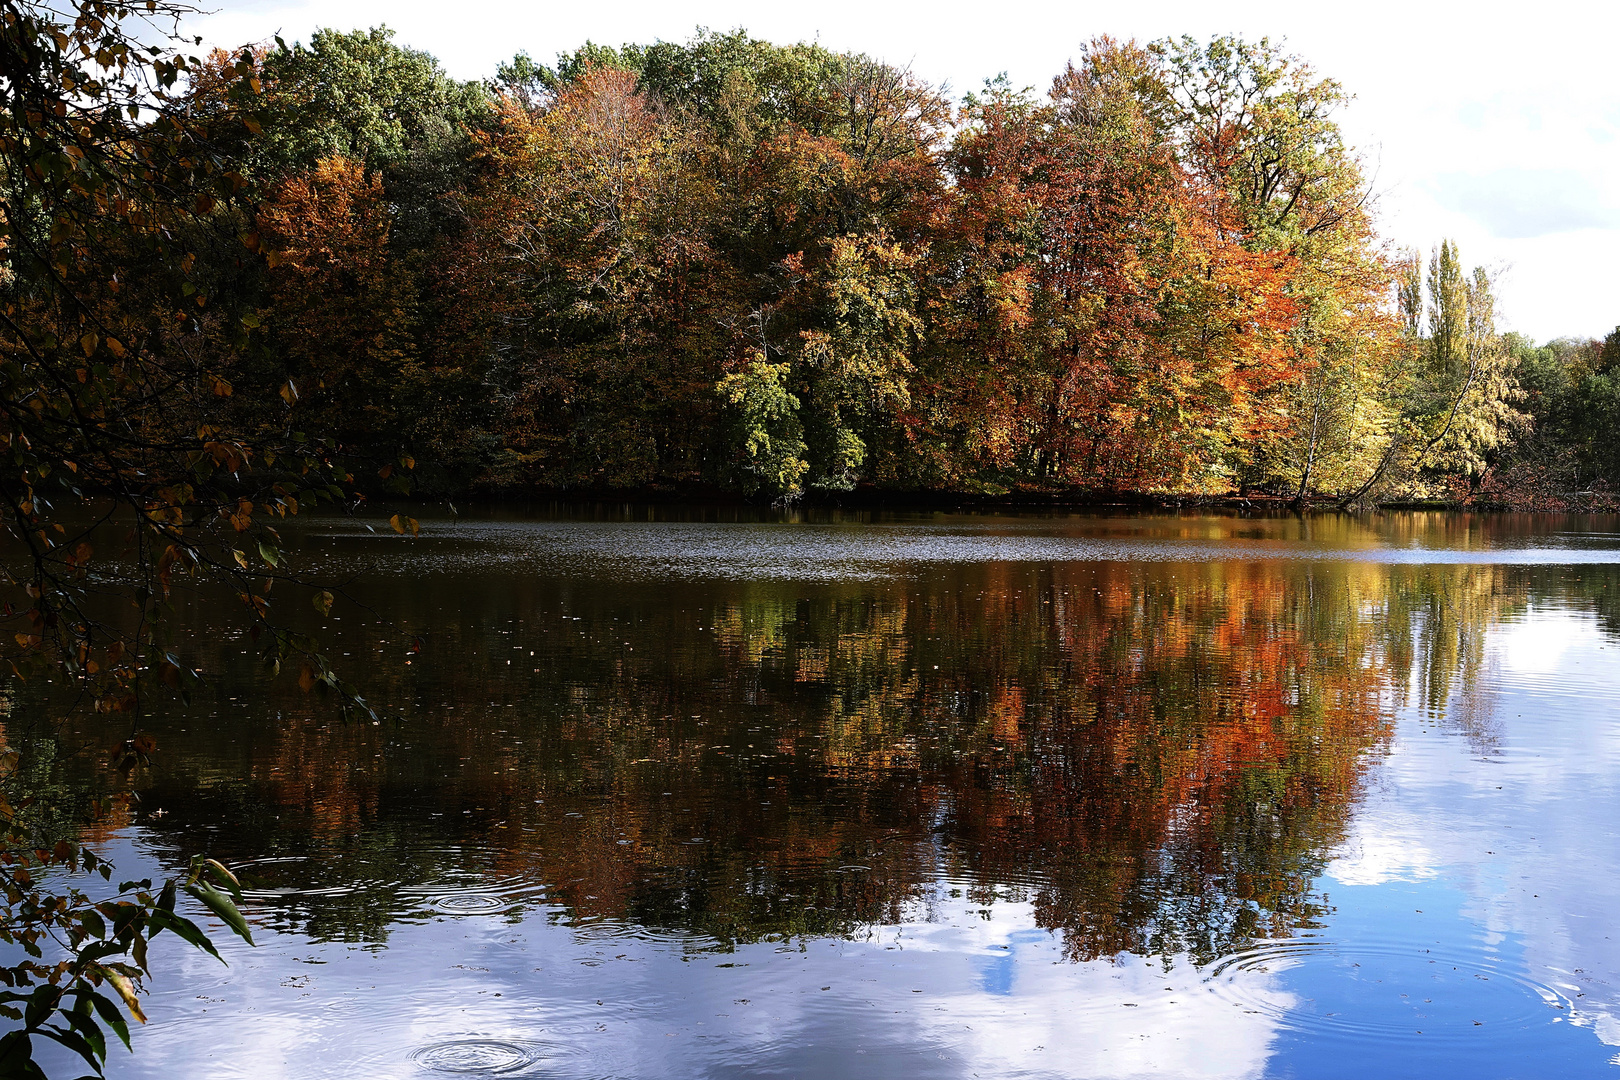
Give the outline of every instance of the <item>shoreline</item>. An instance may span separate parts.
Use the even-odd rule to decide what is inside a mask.
[[[861,487],[845,492],[812,492],[787,504],[718,487],[695,485],[670,487],[523,489],[466,491],[456,495],[374,496],[376,504],[443,505],[487,508],[533,506],[681,506],[758,511],[876,511],[954,513],[1015,513],[1115,511],[1134,512],[1212,511],[1270,516],[1328,513],[1357,514],[1422,511],[1461,513],[1547,513],[1620,514],[1620,497],[1605,491],[1467,499],[1394,500],[1355,507],[1340,506],[1340,496],[1313,496],[1302,499],[1274,494],[1213,494],[1181,495],[1140,492],[1084,491],[1028,491],[997,494],[955,491]]]

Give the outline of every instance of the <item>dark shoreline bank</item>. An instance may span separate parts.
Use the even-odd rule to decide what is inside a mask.
[[[1429,500],[1399,500],[1354,507],[1341,506],[1339,497],[1315,496],[1302,500],[1274,494],[1179,495],[1104,491],[1060,492],[1032,491],[997,494],[945,491],[860,488],[845,492],[811,492],[789,504],[720,488],[693,485],[680,487],[547,489],[464,492],[455,496],[375,496],[375,505],[449,506],[455,512],[465,509],[512,509],[526,507],[683,507],[754,512],[881,511],[905,513],[1042,513],[1207,511],[1272,516],[1330,512],[1358,514],[1400,511],[1439,511],[1461,513],[1549,513],[1620,514],[1620,498],[1609,492],[1577,492],[1517,499]]]

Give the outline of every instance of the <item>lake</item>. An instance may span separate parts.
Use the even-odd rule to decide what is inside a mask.
[[[345,722],[331,703],[260,673],[230,606],[190,600],[182,649],[210,678],[202,696],[149,717],[159,753],[133,780],[137,809],[97,817],[85,832],[127,877],[171,872],[204,851],[241,874],[258,947],[216,934],[229,967],[159,938],[146,1026],[109,1057],[111,1077],[394,1078],[1359,1077],[1616,1076],[1620,1063],[1620,518],[1396,513],[1368,516],[790,514],[600,507],[424,518],[420,538],[394,537],[380,519],[315,518],[289,537],[300,568],[347,589],[322,625],[334,660],[383,716]],[[121,784],[103,757],[128,722],[73,718],[31,782],[66,802]],[[6,722],[14,736],[56,706],[21,694]],[[293,594],[283,607],[315,625],[310,604]]]

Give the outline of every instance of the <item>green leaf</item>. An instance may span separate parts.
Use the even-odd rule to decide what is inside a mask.
[[[100,915],[93,909],[87,909],[80,916],[81,923],[89,935],[98,938],[103,938],[106,934],[105,924]]]
[[[95,991],[91,991],[90,1000],[96,1012],[105,1024],[115,1032],[129,1051],[132,1047],[127,1024],[114,1003],[104,995]]]
[[[258,552],[265,562],[273,568],[279,566],[279,553],[274,545],[266,539],[261,538],[258,542]]]
[[[0,1037],[0,1076],[47,1080],[47,1075],[33,1060],[29,1033],[25,1030],[20,1029],[11,1031]]]
[[[241,888],[239,880],[223,863],[211,858],[204,859],[204,865],[213,876],[217,880],[224,886],[235,900],[240,901],[241,897]]]
[[[209,885],[201,883],[187,887],[187,892],[204,904],[234,932],[249,944],[253,944],[250,928],[244,917],[228,896]]]
[[[90,1047],[98,1060],[104,1064],[106,1057],[106,1048],[105,1037],[90,1011],[90,1004],[87,996],[81,996],[78,1004],[73,1011],[64,1014],[68,1022],[83,1038]]]
[[[168,930],[188,943],[207,952],[223,962],[214,945],[202,930],[189,920],[172,912],[160,908],[152,911],[151,922],[154,928],[153,935],[162,930]]]

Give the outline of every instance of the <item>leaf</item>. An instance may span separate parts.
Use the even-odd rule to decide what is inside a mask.
[[[168,930],[195,947],[203,950],[223,962],[216,948],[203,931],[189,920],[170,911],[159,909],[152,912],[151,923],[155,927],[154,934],[159,930]]]
[[[323,616],[329,616],[335,598],[331,592],[323,590],[312,597],[312,603],[316,611]]]
[[[128,1050],[132,1050],[127,1024],[112,1001],[98,992],[91,990],[90,999],[95,1010],[105,1024],[115,1032]]]
[[[206,906],[216,915],[234,932],[249,944],[253,944],[250,928],[245,918],[228,896],[209,885],[200,883],[188,887],[187,891]]]
[[[139,1004],[134,986],[130,979],[123,973],[109,969],[104,971],[105,980],[118,992],[130,1014],[140,1023],[145,1024],[147,1019]]]
[[[301,666],[298,683],[301,690],[306,693],[310,692],[314,687],[316,683],[316,678],[313,670],[310,665],[306,664]]]
[[[395,514],[389,519],[389,523],[396,533],[403,535],[406,530],[403,517],[399,514]]]
[[[91,1012],[91,1005],[88,992],[82,992],[78,1002],[73,1010],[64,1014],[70,1026],[80,1033],[93,1050],[98,1061],[91,1062],[99,1071],[99,1062],[105,1062],[106,1054],[105,1037]]]
[[[60,1044],[77,1053],[89,1063],[91,1067],[99,1070],[100,1064],[95,1055],[94,1049],[79,1033],[50,1025],[37,1029],[39,1034]]]
[[[239,895],[241,886],[235,875],[222,863],[212,858],[203,861],[217,879],[226,884],[235,895]]]
[[[38,1080],[47,1080],[47,1075],[32,1058],[28,1032],[19,1029],[11,1031],[0,1037],[0,1069],[4,1069],[6,1075],[21,1078],[38,1078]]]
[[[261,537],[257,544],[259,554],[266,563],[272,567],[279,567],[280,556],[273,543]]]
[[[103,938],[106,934],[106,926],[100,915],[93,909],[87,909],[80,916],[81,923],[88,935],[95,938]]]

